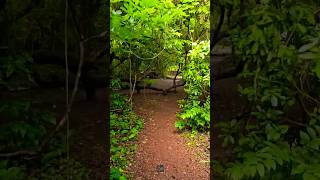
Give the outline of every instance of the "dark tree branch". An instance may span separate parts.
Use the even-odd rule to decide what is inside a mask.
[[[100,34],[89,37],[84,40],[84,42],[87,42],[94,39],[99,38],[105,38],[107,34],[107,31],[105,31],[101,33]]]
[[[56,126],[45,139],[42,143],[40,147],[40,149],[42,149],[46,147],[50,141],[60,129],[65,123],[67,114],[70,113],[71,109],[72,106],[75,99],[76,94],[77,94],[79,82],[80,80],[82,69],[83,64],[84,60],[84,43],[82,40],[79,45],[80,45],[80,60],[77,71],[75,83],[72,93],[70,101],[66,111],[64,115]]]
[[[140,91],[142,89],[152,89],[150,90],[160,91],[164,93],[164,94],[170,92],[175,92],[175,90],[172,90],[178,87],[184,86],[186,84],[184,83],[182,84],[180,84],[172,86],[166,89],[159,88],[150,86],[146,86],[136,85],[135,89],[139,90]],[[125,87],[124,89],[126,89]]]
[[[0,157],[3,158],[7,158],[21,156],[27,156],[25,155],[33,156],[37,154],[37,152],[36,151],[28,150],[23,150],[14,152],[8,153],[6,153],[0,154]]]
[[[307,127],[307,125],[293,120],[286,118],[285,118],[281,121],[284,122],[288,122],[295,125],[302,127]]]
[[[212,32],[210,32],[214,35],[212,37],[211,35],[210,41],[210,45],[212,51],[213,49],[213,47],[217,44],[219,35],[220,32],[224,21],[225,13],[225,8],[224,6],[220,6],[220,16],[218,24],[216,30],[212,29]]]

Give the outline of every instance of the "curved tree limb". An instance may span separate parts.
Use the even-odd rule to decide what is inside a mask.
[[[80,57],[78,69],[76,76],[75,84],[72,93],[71,98],[68,105],[67,109],[64,115],[56,126],[45,139],[42,143],[40,147],[40,150],[46,147],[50,141],[54,136],[66,122],[66,117],[69,112],[70,114],[71,108],[75,99],[75,97],[77,93],[80,79],[81,75],[82,67],[84,60],[84,42],[82,41],[80,41]]]
[[[37,154],[37,151],[29,150],[22,150],[18,151],[9,153],[4,153],[0,154],[0,158],[7,158],[21,156],[27,156],[25,155],[33,156]]]
[[[224,6],[220,6],[220,16],[218,24],[216,30],[212,29],[212,32],[210,32],[214,35],[212,36],[211,36],[210,40],[210,44],[211,52],[213,51],[213,47],[220,41],[217,40],[219,40],[218,38],[223,24],[225,15],[225,8]]]
[[[46,148],[50,141],[56,134],[66,122],[68,113],[70,113],[74,100],[78,90],[79,81],[80,81],[82,67],[84,59],[84,42],[82,41],[80,41],[80,60],[77,73],[74,87],[72,93],[71,98],[68,105],[67,109],[62,118],[59,120],[54,129],[52,129],[48,135],[42,142],[40,146],[37,151],[24,150],[20,150],[15,152],[9,153],[0,154],[0,157],[11,157],[25,155],[35,155],[40,152],[44,149]]]
[[[98,38],[102,38],[106,36],[107,32],[108,31],[103,31],[105,32],[101,32],[101,33],[87,38],[83,40],[83,42],[87,42],[94,39]]]

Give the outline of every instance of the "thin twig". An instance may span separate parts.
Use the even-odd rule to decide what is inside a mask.
[[[84,43],[85,41],[85,43],[93,39],[100,38],[102,38],[106,36],[107,35],[107,31],[103,31],[105,32],[101,32],[101,33],[90,37],[83,40]]]
[[[132,101],[132,98],[136,84],[136,76],[135,74],[135,78],[132,91],[130,96],[129,101]]]
[[[289,43],[293,36],[294,32],[294,31],[295,30],[291,31],[287,40],[286,41],[286,45],[287,47]]]
[[[64,115],[56,126],[50,133],[40,146],[40,150],[41,150],[48,144],[51,139],[61,127],[65,124],[66,120],[66,117],[67,113],[70,113],[76,94],[77,94],[79,82],[81,75],[82,68],[84,60],[84,45],[83,41],[80,41],[80,60],[77,72],[75,83],[72,93],[71,98],[68,105],[67,109]]]
[[[68,1],[66,0],[65,5],[65,67],[66,77],[65,75],[66,82],[65,87],[66,85],[66,118],[65,118],[67,123],[66,138],[66,143],[67,159],[69,162],[69,81],[68,56],[68,36],[67,32],[68,24],[67,18],[68,20]],[[70,170],[69,166],[67,166],[67,170],[68,178],[69,180],[69,175],[70,173],[69,168]]]
[[[293,82],[293,84],[299,93],[304,96],[308,98],[313,101],[319,105],[320,103],[318,100],[312,97],[308,94],[300,90],[297,86],[295,82]]]
[[[68,113],[72,112],[71,111],[71,108],[75,99],[75,97],[77,93],[83,65],[84,61],[84,46],[83,35],[81,35],[80,38],[80,44],[79,42],[80,50],[80,56],[79,63],[76,76],[75,82],[72,93],[71,98],[66,109],[66,111],[60,120],[59,120],[54,129],[52,129],[42,142],[40,146],[37,150],[31,151],[33,150],[21,150],[14,152],[8,153],[4,153],[0,154],[0,157],[13,157],[27,155],[36,155],[43,150],[54,136],[66,122],[67,120]]]
[[[0,154],[0,157],[3,158],[5,157],[6,158],[19,156],[28,155],[33,156],[37,154],[37,151],[27,150],[22,150],[18,151],[9,153],[4,153]]]
[[[286,121],[299,126],[303,127],[307,127],[307,125],[296,121],[291,120],[287,118],[286,118],[282,121]]]
[[[129,52],[130,53],[137,57],[138,59],[147,60],[151,60],[156,58],[166,49],[162,49],[156,56],[148,58],[144,58],[139,56],[130,50],[129,51],[125,51],[125,52]]]

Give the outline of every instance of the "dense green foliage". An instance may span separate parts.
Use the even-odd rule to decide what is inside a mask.
[[[128,99],[123,95],[116,93],[112,93],[112,99],[110,119],[111,150],[111,162],[110,166],[111,172],[110,179],[118,179],[122,180],[126,179],[126,174],[123,172],[126,168],[130,161],[129,159],[133,154],[135,152],[136,146],[134,143],[140,130],[143,126],[142,120],[133,112],[132,107],[128,102]]]
[[[115,56],[113,63],[113,78],[131,78],[132,82],[144,80],[149,72],[157,72],[163,76],[169,71],[178,70],[186,84],[185,89],[187,96],[185,100],[181,101],[182,112],[178,115],[181,120],[177,122],[177,127],[181,129],[186,127],[190,127],[195,130],[204,130],[209,128],[209,100],[208,96],[209,86],[209,62],[208,51],[209,45],[208,41],[209,37],[209,1],[203,0],[184,0],[179,2],[170,0],[162,1],[147,0],[143,1],[137,1],[133,0],[123,1],[113,0],[111,7],[111,49]],[[196,81],[193,81],[194,77],[198,77]]]
[[[1,154],[4,153],[18,152],[24,150],[37,153],[41,144],[49,132],[56,124],[56,120],[53,113],[37,109],[33,103],[27,101],[2,99],[0,105],[0,114],[2,122],[0,129],[0,142],[1,140],[0,150]],[[68,162],[65,158],[66,156],[65,137],[64,133],[59,133],[51,142],[44,152],[36,156],[31,154],[23,158],[20,157],[12,159],[8,157],[2,157],[0,161],[0,179],[35,179],[42,178],[46,179],[50,177],[56,177],[56,179],[64,179],[68,176],[66,168],[68,165],[70,174],[77,179],[87,178],[89,171],[77,162],[71,159]],[[32,58],[25,54],[20,55],[14,55],[0,58],[1,69],[0,80],[1,88],[12,90],[14,90],[22,86],[26,87],[30,86],[30,83],[34,83],[31,73],[31,66]]]
[[[283,1],[250,1],[239,4],[238,0],[231,4],[220,1],[220,5],[231,6],[240,11],[233,11],[231,17],[231,23],[226,29],[229,33],[236,56],[246,63],[240,77],[247,79],[248,83],[239,88],[240,93],[248,99],[250,107],[250,115],[242,117],[239,121],[235,120],[220,123],[224,140],[224,146],[232,149],[232,159],[223,163],[221,173],[232,179],[320,179],[320,158],[319,154],[320,136],[319,90],[320,86],[319,67],[320,62],[319,25],[316,21],[317,17],[315,12],[319,9],[320,3],[313,1],[281,0]]]
[[[137,80],[142,80],[148,72],[156,71],[163,75],[173,67],[178,67],[178,63],[186,65],[185,55],[190,49],[192,42],[198,42],[202,40],[207,40],[209,35],[208,31],[209,25],[208,17],[209,9],[205,5],[209,3],[208,1],[182,1],[178,3],[170,0],[164,1],[155,1],[148,0],[144,1],[112,1],[111,10],[111,50],[115,53],[116,57],[113,63],[117,67],[116,65],[122,63],[120,68],[114,70],[115,75],[126,78],[130,77],[128,72],[131,70],[131,77],[137,76]],[[200,26],[196,23],[201,23]]]
[[[162,73],[169,62],[176,61],[178,60],[172,58],[173,53],[177,53],[176,49],[181,49],[183,43],[177,40],[181,35],[174,25],[174,23],[184,16],[179,9],[177,9],[171,1],[162,2],[158,1],[112,1],[111,30],[111,34],[112,52],[114,52],[118,58],[113,62],[116,64],[124,58],[126,61],[121,68],[120,75],[125,77],[129,77],[129,68],[132,72],[132,77],[137,76],[137,79],[142,79],[139,77],[150,71],[157,71]]]
[[[18,152],[22,150],[32,152],[32,154],[22,155],[24,158],[19,157],[13,159],[5,156],[0,159],[0,179],[37,179],[39,178],[46,179],[50,177],[54,177],[57,179],[66,179],[70,174],[76,179],[88,178],[89,171],[82,165],[78,162],[72,159],[66,160],[66,154],[65,133],[59,132],[57,136],[53,138],[46,149],[37,155],[39,149],[43,141],[56,124],[56,120],[53,113],[37,109],[34,103],[20,100],[2,100],[0,104],[0,115],[2,123],[0,127],[0,139],[1,143],[0,148],[0,153],[7,153]],[[22,83],[33,82],[30,73],[30,67],[25,65],[24,61],[30,61],[30,57],[26,56],[13,56],[8,59],[3,58],[1,63],[3,63],[3,68],[0,75],[0,83],[2,86],[10,89],[19,87]],[[67,171],[66,166],[70,169]]]
[[[32,62],[32,58],[27,54],[22,54],[20,55],[16,55],[1,57],[0,55],[0,89],[13,89],[19,87],[19,85],[23,84],[28,87],[28,84],[32,84],[32,80],[30,64]]]
[[[38,109],[34,102],[18,100],[11,100],[6,98],[1,100],[0,107],[0,115],[2,123],[0,127],[0,152],[2,155],[17,152],[26,151],[30,152],[14,158],[7,156],[1,157],[0,164],[0,179],[11,179],[15,180],[30,179],[46,179],[54,177],[57,179],[65,179],[70,175],[77,179],[87,179],[90,171],[81,164],[73,159],[66,160],[66,155],[65,132],[59,132],[51,141],[45,150],[41,149],[41,153],[37,152],[40,150],[41,144],[51,130],[55,127],[56,123],[55,114]],[[21,88],[26,88],[35,82],[32,77],[32,70],[31,66],[32,58],[23,52],[21,55],[13,55],[0,57],[1,72],[0,77],[0,83],[1,89],[18,90]]]
[[[39,109],[43,102],[37,102],[33,99],[13,101],[6,97],[6,93],[19,95],[19,91],[42,86],[41,82],[37,81],[37,76],[43,79],[49,79],[48,84],[55,86],[64,85],[65,73],[64,51],[65,43],[65,35],[68,42],[69,66],[77,67],[79,60],[79,42],[87,39],[84,49],[85,64],[96,61],[96,54],[105,48],[105,42],[101,43],[104,37],[90,38],[104,31],[107,17],[105,5],[106,1],[102,0],[87,1],[83,0],[68,0],[69,6],[67,18],[68,23],[65,28],[65,14],[66,0],[30,0],[26,1],[6,0],[0,3],[0,85],[0,139],[1,143],[0,148],[0,179],[67,179],[67,176],[77,179],[88,179],[89,170],[75,160],[66,158],[66,133],[60,131],[51,139],[45,148],[40,148],[42,144],[56,126],[56,114]],[[53,70],[42,64],[58,65],[60,71],[54,75],[61,79],[59,84],[46,77],[46,73]],[[35,70],[35,64],[44,69],[37,74]],[[31,152],[18,154],[25,151]],[[18,152],[17,155],[9,156]],[[69,73],[74,75],[74,71]],[[64,33],[67,28],[67,34]]]
[[[0,139],[1,143],[0,150],[1,153],[8,152],[16,152],[22,149],[25,149],[31,152],[37,152],[40,144],[50,129],[55,125],[56,121],[52,113],[35,110],[30,103],[21,101],[11,101],[9,102],[1,102],[0,109],[0,113],[2,116],[11,120],[10,122],[5,124],[0,127]],[[68,175],[67,169],[64,167],[69,167],[70,175],[77,179],[87,178],[89,171],[77,162],[71,159],[68,162],[66,159],[65,136],[63,133],[59,133],[52,141],[45,151],[43,151],[40,157],[30,154],[28,157],[36,162],[33,162],[23,158],[17,158],[10,160],[4,158],[0,160],[0,179],[33,179],[53,177],[57,179],[66,179]]]
[[[209,36],[202,37],[202,33],[204,32],[209,34],[209,1],[193,1],[193,6],[187,6],[188,8],[187,14],[189,14],[188,18],[189,22],[185,27],[184,31],[190,39],[186,42],[184,52],[184,66],[182,69],[182,77],[185,82],[184,88],[186,93],[186,98],[180,101],[181,112],[178,114],[179,120],[175,123],[178,129],[189,128],[193,131],[200,130],[208,130],[210,126],[210,113],[209,90],[210,85],[209,82],[210,78],[209,73],[209,41],[208,43]]]
[[[210,85],[209,83],[210,77],[209,70],[209,45],[208,41],[203,41],[198,44],[194,42],[192,50],[190,50],[189,57],[190,57],[189,62],[182,73],[183,78],[186,83],[184,87],[185,91],[187,95],[186,99],[180,101],[181,112],[179,112],[178,116],[180,120],[176,122],[176,127],[180,129],[185,128],[191,128],[193,131],[198,130],[208,130],[210,126],[210,106],[209,89]]]

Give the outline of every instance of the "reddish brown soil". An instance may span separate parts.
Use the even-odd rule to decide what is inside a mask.
[[[179,110],[177,100],[182,99],[184,95],[182,88],[178,88],[178,93],[168,93],[167,95],[163,95],[159,92],[146,90],[140,94],[135,94],[133,99],[135,112],[139,115],[144,118],[144,128],[140,134],[137,142],[138,148],[133,163],[129,166],[128,170],[134,180],[166,180],[170,179],[187,180],[194,180],[209,179],[209,166],[202,164],[197,160],[195,152],[186,146],[186,140],[177,132],[175,126],[176,114]],[[164,172],[158,172],[156,166],[160,164],[164,166]]]

